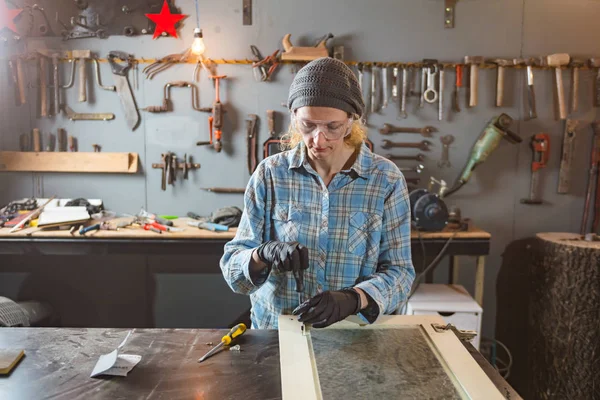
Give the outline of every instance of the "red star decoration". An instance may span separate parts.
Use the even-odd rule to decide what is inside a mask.
[[[155,39],[164,32],[165,32],[177,38],[177,32],[175,26],[175,24],[187,16],[183,14],[172,14],[170,10],[168,5],[167,0],[164,1],[160,14],[144,14],[157,25],[154,32],[153,39]]]
[[[24,10],[20,9],[8,9],[6,4],[4,1],[0,0],[0,30],[6,27],[10,29],[16,33],[18,33],[15,26],[14,19]]]

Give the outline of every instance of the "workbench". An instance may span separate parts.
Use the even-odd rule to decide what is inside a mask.
[[[101,230],[82,235],[75,230],[73,234],[66,230],[40,230],[36,228],[28,228],[9,234],[9,228],[0,228],[0,255],[8,254],[17,255],[126,255],[167,255],[171,254],[195,256],[208,254],[220,255],[225,244],[235,236],[236,229],[232,228],[227,232],[213,232],[188,226],[189,218],[174,219],[174,227],[185,228],[183,232],[174,232],[159,234],[141,229],[125,228],[118,231]],[[444,253],[451,257],[451,267],[449,283],[458,283],[460,256],[476,256],[475,283],[474,299],[483,306],[485,256],[489,254],[491,234],[469,224],[469,229],[465,231],[418,232],[413,230],[411,237],[412,254],[423,256],[423,246],[427,256],[431,258],[440,252],[450,238],[452,239]],[[219,265],[206,263],[197,266],[199,273],[221,274]]]
[[[281,381],[278,330],[249,330],[236,341],[242,347],[240,352],[224,350],[200,364],[196,361],[211,348],[207,343],[217,344],[226,331],[220,330],[158,329],[135,329],[121,353],[141,355],[142,359],[126,377],[112,377],[90,378],[90,374],[100,355],[113,351],[126,336],[128,329],[12,328],[0,328],[0,348],[25,349],[25,355],[9,376],[0,378],[0,398],[4,400],[53,398],[58,399],[160,399],[164,398],[193,399],[223,399],[270,400],[281,399]],[[462,343],[506,398],[515,399],[521,398],[487,361],[468,343]]]

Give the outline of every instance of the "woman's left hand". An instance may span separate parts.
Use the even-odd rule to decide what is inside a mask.
[[[304,302],[293,311],[293,315],[299,315],[299,322],[311,323],[313,327],[318,328],[325,327],[342,320],[349,316],[357,313],[360,309],[360,296],[355,290],[349,289],[335,291],[325,291]]]

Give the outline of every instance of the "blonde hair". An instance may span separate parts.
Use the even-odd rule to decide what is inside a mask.
[[[361,119],[354,119],[352,123],[350,134],[344,138],[344,143],[356,149],[360,148],[367,139],[367,135],[368,129],[362,121]],[[293,148],[303,141],[303,135],[294,128],[293,118],[288,128],[288,132],[281,137],[281,142],[280,146],[282,151],[288,150]]]

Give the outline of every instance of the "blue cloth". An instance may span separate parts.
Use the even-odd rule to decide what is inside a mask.
[[[249,180],[244,199],[245,207],[235,238],[226,244],[220,264],[226,282],[235,292],[250,295],[252,305],[251,318],[253,328],[266,329],[277,328],[279,314],[290,314],[300,304],[293,274],[272,270],[264,282],[253,282],[248,271],[253,250],[266,241],[275,240],[287,242],[297,241],[309,248],[309,269],[304,272],[305,291],[303,295],[305,300],[323,291],[354,287],[362,289],[376,302],[380,315],[393,313],[409,293],[415,274],[411,258],[410,223],[410,207],[406,182],[398,167],[390,161],[371,152],[366,145],[362,146],[352,167],[335,175],[328,187],[309,164],[305,144],[301,143],[293,149],[268,157],[261,162]]]

